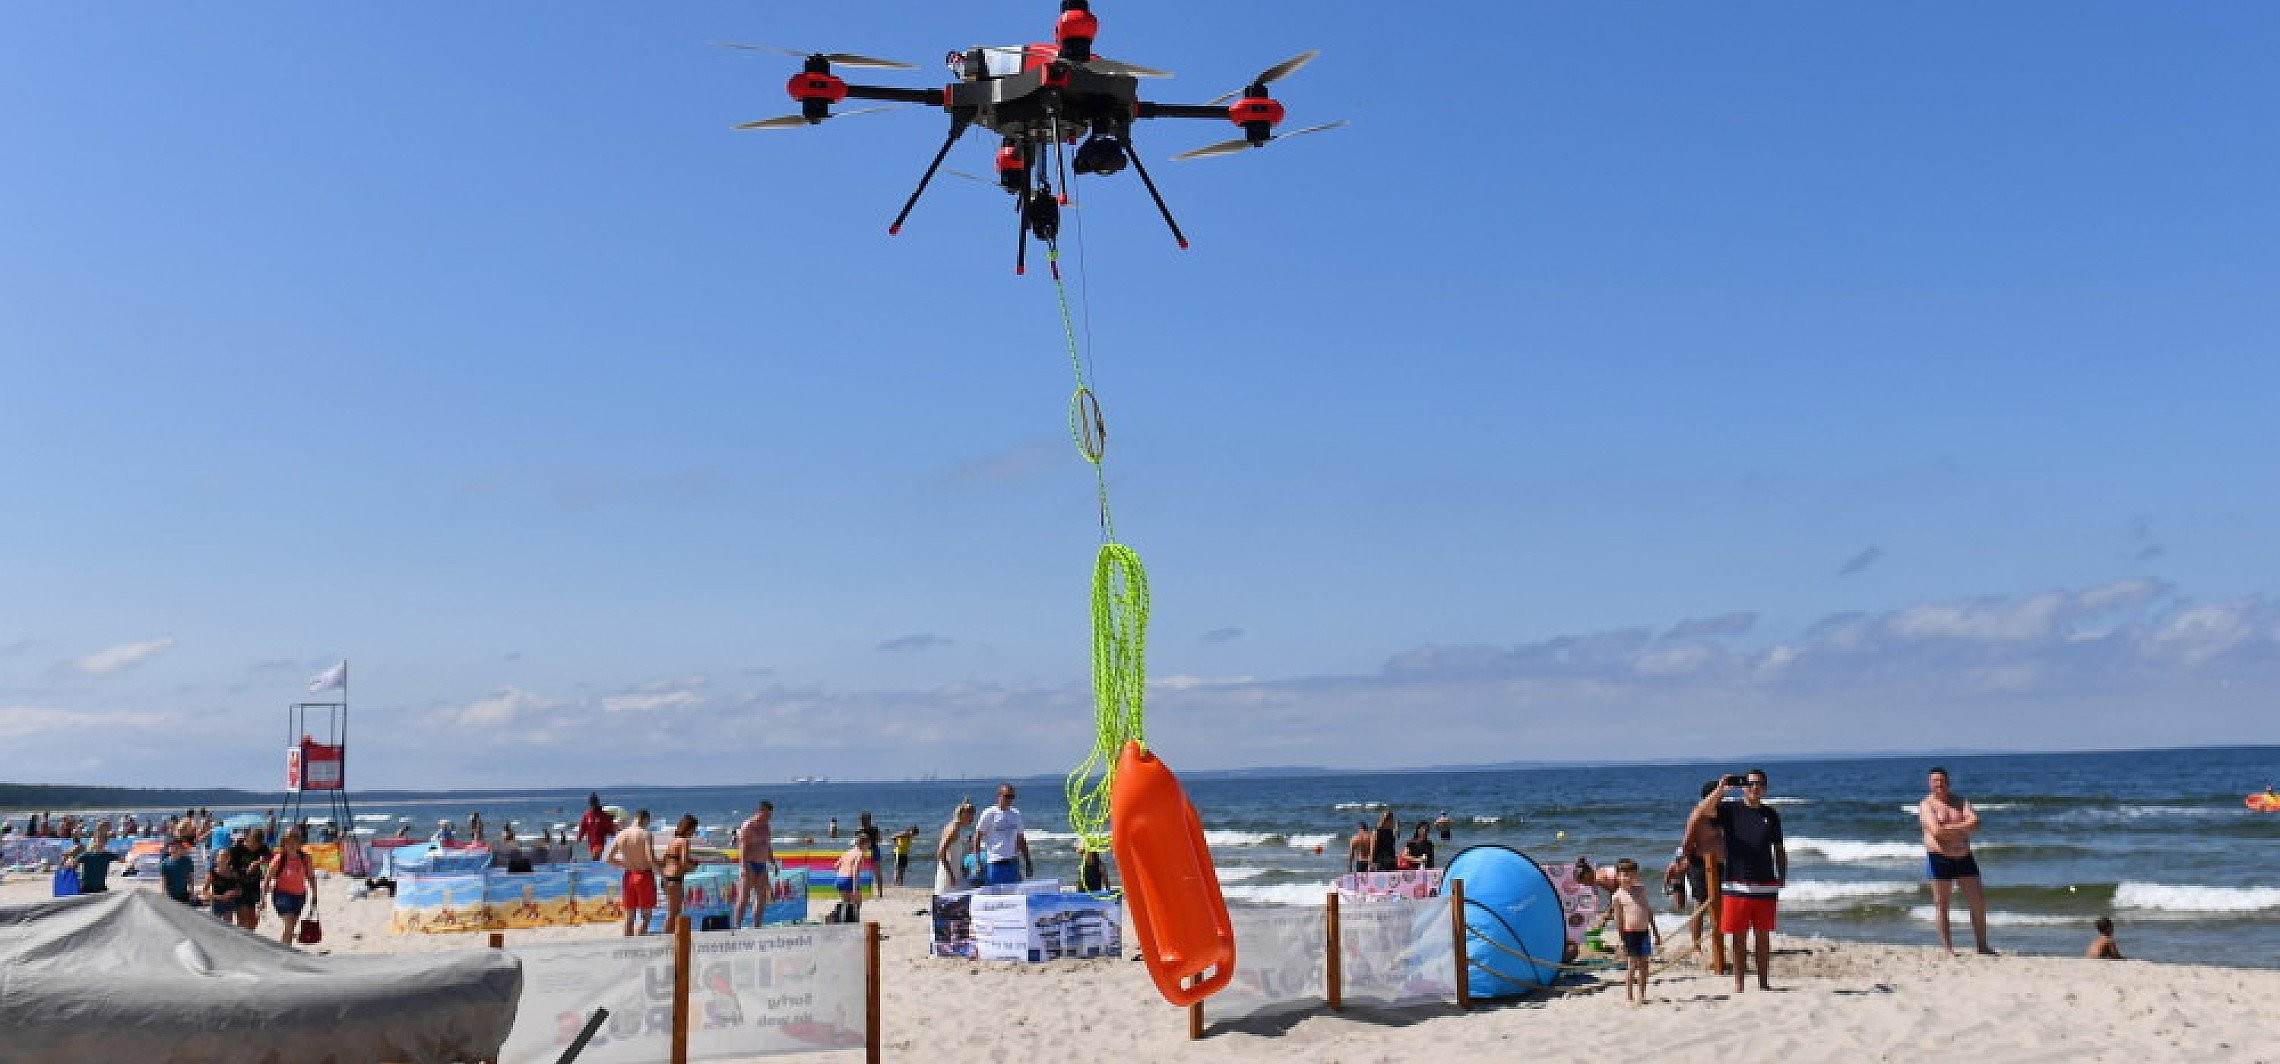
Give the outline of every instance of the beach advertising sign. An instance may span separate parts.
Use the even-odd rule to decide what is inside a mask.
[[[1066,958],[1114,957],[1121,954],[1121,899],[1117,895],[1074,893],[975,894],[968,896],[967,911],[972,947],[970,955],[957,948],[957,943],[937,943],[936,955],[967,955],[981,959],[1038,962]]]
[[[689,1060],[706,1060],[858,1048],[864,1046],[865,1006],[864,932],[860,924],[697,933],[691,936]],[[517,947],[513,952],[523,961],[524,984],[515,1024],[500,1055],[501,1064],[554,1064],[598,1007],[611,1013],[578,1058],[581,1064],[650,1064],[670,1056],[674,945],[669,937]]]

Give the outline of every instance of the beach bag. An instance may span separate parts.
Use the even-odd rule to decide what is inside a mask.
[[[296,940],[300,945],[311,945],[321,943],[323,933],[316,906],[317,894],[317,885],[312,875],[307,882],[309,889],[309,909],[297,926]]]
[[[55,872],[52,885],[53,897],[77,896],[80,892],[80,878],[75,866],[65,866]]]

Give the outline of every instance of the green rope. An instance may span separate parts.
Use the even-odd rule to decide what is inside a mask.
[[[1146,577],[1137,552],[1116,541],[1104,468],[1106,428],[1097,397],[1089,385],[1064,283],[1058,268],[1058,246],[1051,246],[1048,258],[1077,387],[1070,404],[1071,436],[1095,475],[1102,540],[1092,579],[1093,675],[1096,733],[1093,749],[1068,776],[1065,789],[1072,828],[1085,852],[1108,851],[1109,808],[1117,761],[1127,740],[1144,743],[1145,642],[1150,600]]]

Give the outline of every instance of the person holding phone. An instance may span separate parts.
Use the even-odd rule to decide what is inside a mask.
[[[1723,836],[1724,859],[1720,885],[1720,927],[1729,936],[1736,993],[1743,992],[1750,956],[1744,945],[1754,948],[1759,988],[1769,991],[1770,934],[1775,928],[1779,891],[1786,878],[1787,858],[1779,812],[1764,801],[1769,778],[1761,768],[1739,775],[1726,775],[1721,781],[1723,786],[1703,799],[1694,816],[1714,820]],[[1738,803],[1721,801],[1724,789],[1740,786],[1744,799]]]

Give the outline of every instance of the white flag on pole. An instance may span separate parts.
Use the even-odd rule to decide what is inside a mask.
[[[316,693],[333,689],[342,689],[346,686],[348,663],[344,660],[313,677],[309,682],[309,692]]]

